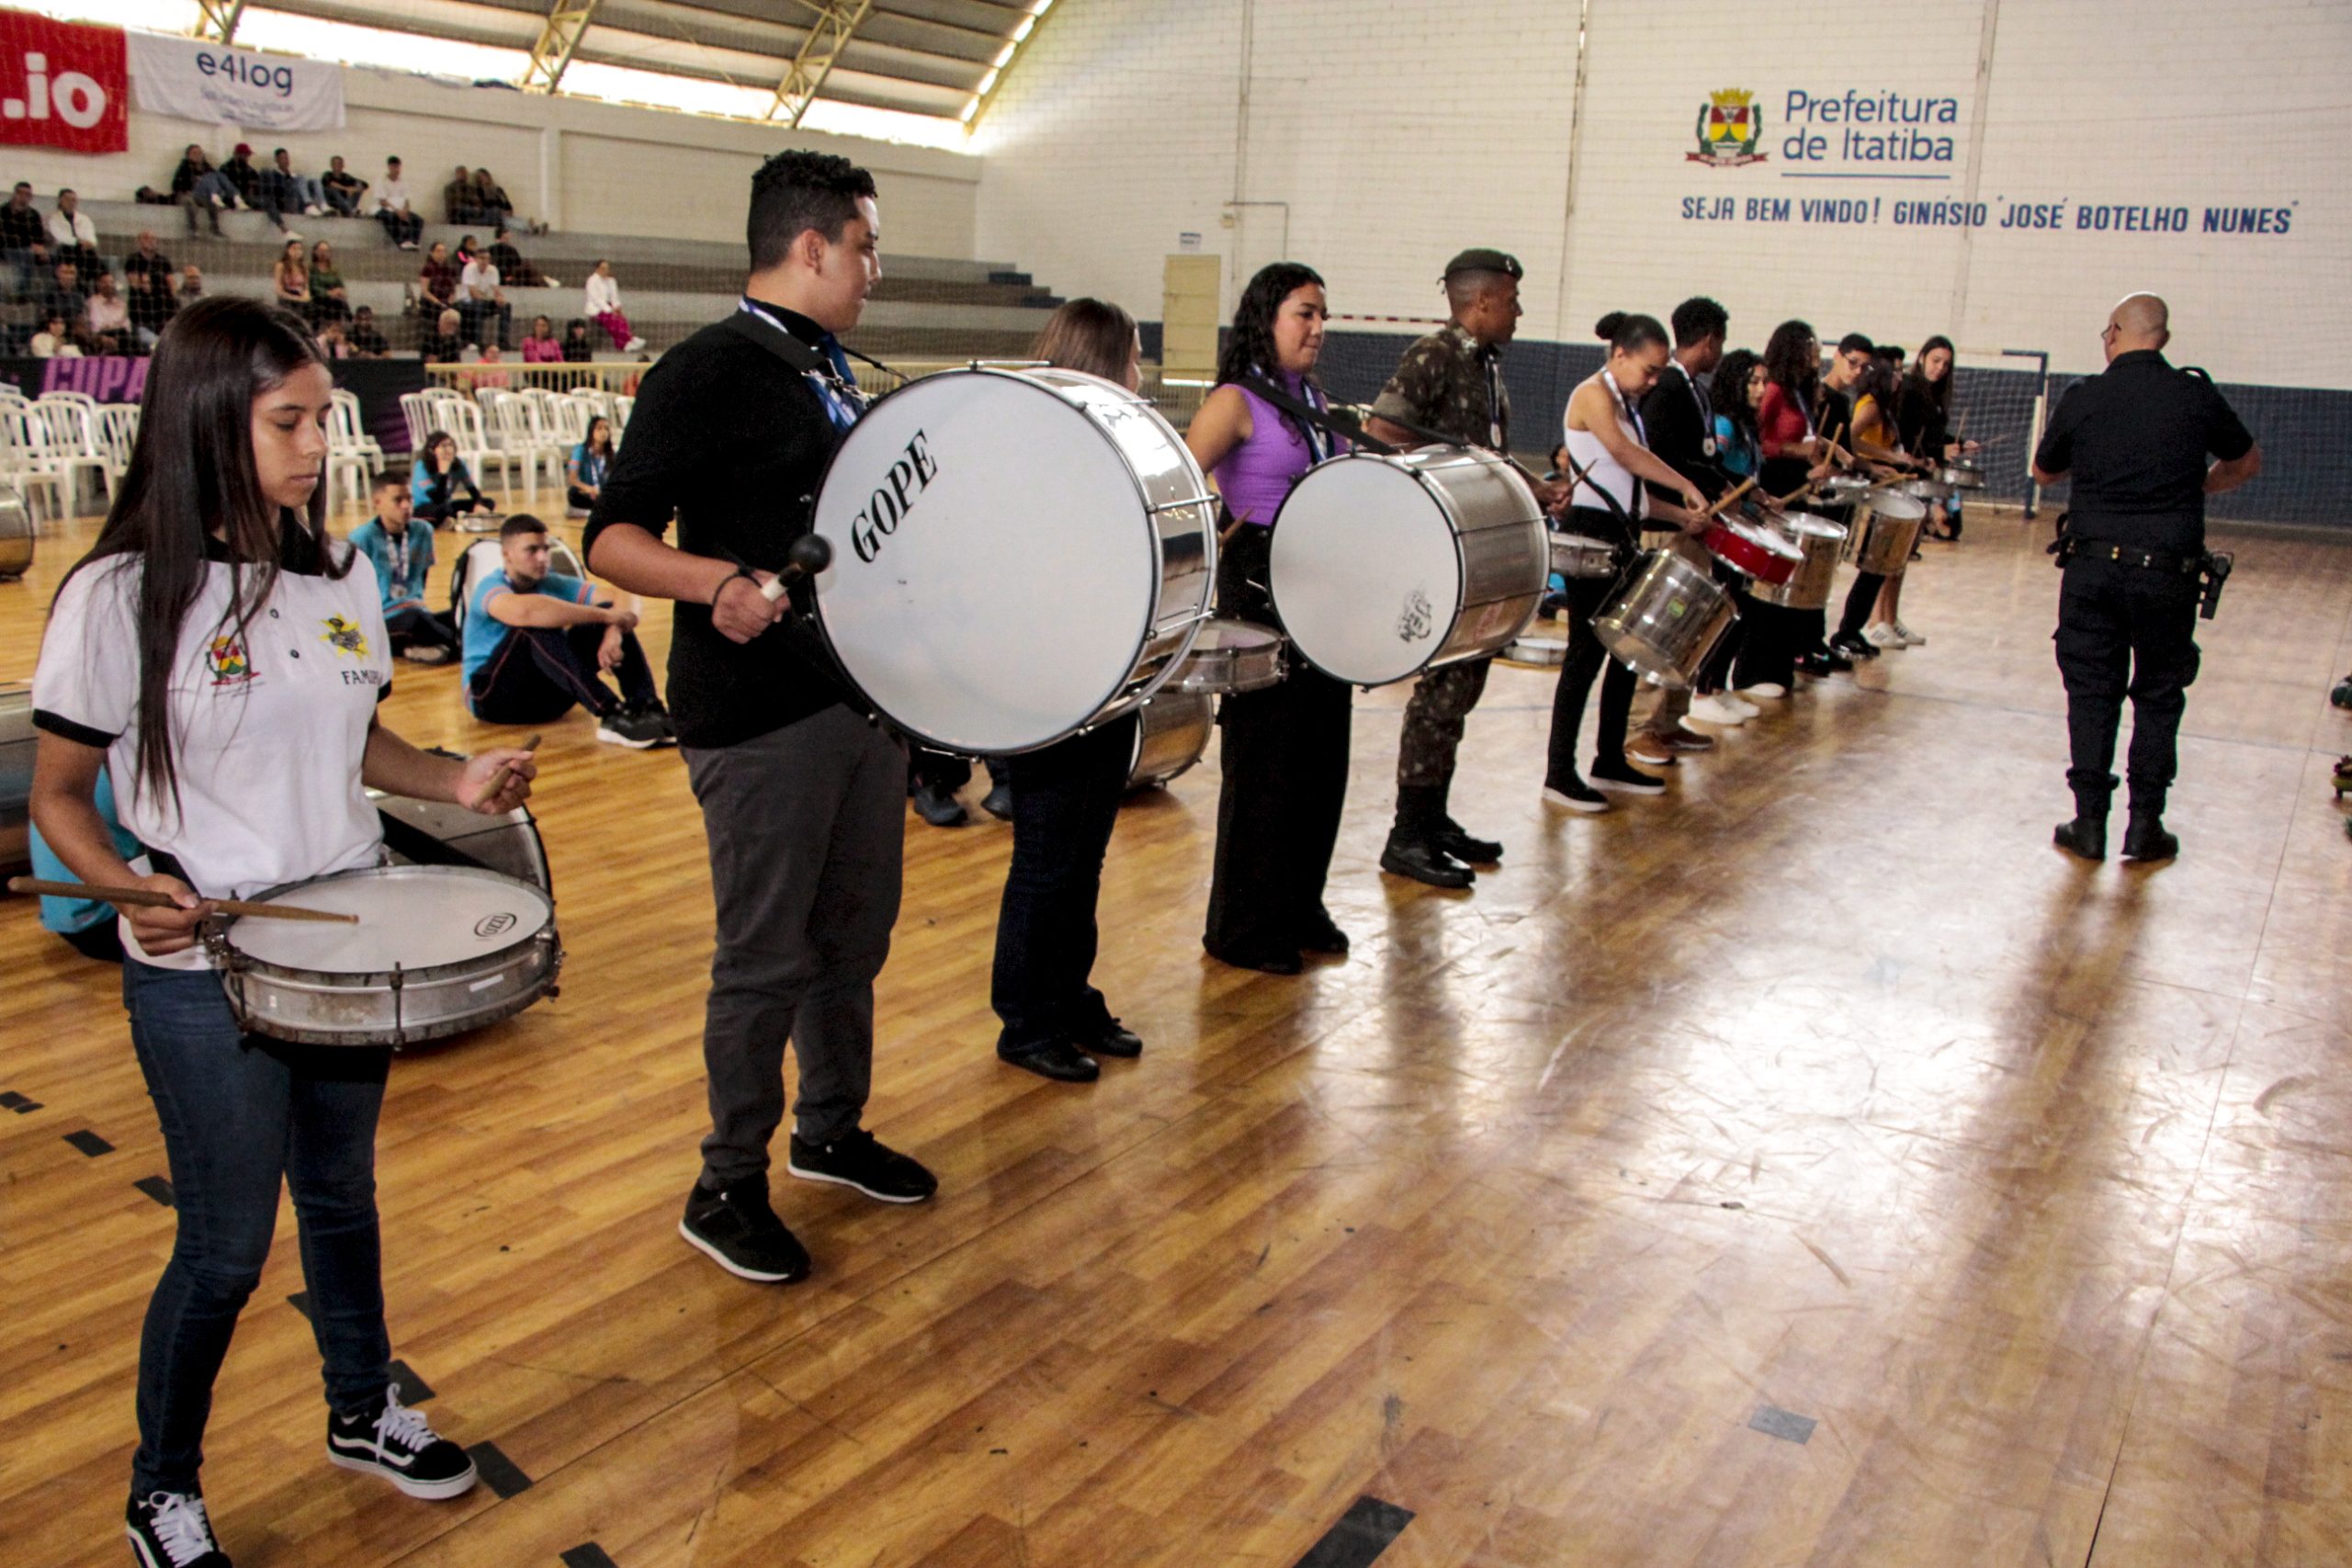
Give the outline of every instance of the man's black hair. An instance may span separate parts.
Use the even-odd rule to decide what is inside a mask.
[[[1728,314],[1724,307],[1711,298],[1701,296],[1686,299],[1673,310],[1670,320],[1676,348],[1692,347],[1707,338],[1727,334]]]
[[[763,271],[782,264],[797,236],[813,228],[830,243],[838,243],[848,222],[857,216],[856,200],[877,197],[872,174],[840,156],[797,150],[781,152],[770,158],[754,175],[746,231],[752,271]]]
[[[1860,333],[1849,333],[1840,339],[1837,346],[1837,354],[1843,355],[1856,352],[1875,355],[1875,346],[1871,339]]]

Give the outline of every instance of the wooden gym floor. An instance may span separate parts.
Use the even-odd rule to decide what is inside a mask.
[[[1549,815],[1537,795],[1552,671],[1499,669],[1470,728],[1455,811],[1510,853],[1464,897],[1379,876],[1401,693],[1359,703],[1352,794],[1330,899],[1356,953],[1290,981],[1217,968],[1197,950],[1217,788],[1213,764],[1125,810],[1108,867],[1100,983],[1149,1047],[1089,1089],[1054,1086],[996,1064],[986,989],[1007,829],[910,827],[906,909],[884,980],[873,1127],[941,1172],[939,1202],[894,1210],[778,1175],[775,1199],[820,1260],[813,1281],[779,1291],[723,1276],[674,1234],[705,1118],[697,1042],[709,933],[702,840],[677,756],[600,748],[580,719],[550,727],[538,799],[571,956],[560,1001],[396,1066],[379,1146],[393,1342],[446,1434],[502,1451],[529,1488],[434,1506],[329,1467],[290,1216],[220,1379],[205,1482],[226,1545],[242,1565],[548,1565],[591,1542],[623,1568],[1295,1564],[1358,1507],[1317,1563],[1361,1562],[1409,1510],[1381,1564],[2340,1564],[2352,1547],[2352,852],[2326,781],[2352,730],[2324,694],[2352,661],[2352,545],[2248,535],[2187,716],[2177,865],[2085,867],[2047,843],[2067,804],[2044,528],[1986,513],[1917,570],[1905,615],[1932,642],[1803,694],[1675,771],[1670,794],[1590,820]],[[0,1089],[39,1105],[0,1122],[0,1515],[14,1566],[119,1562],[137,1326],[173,1218],[134,1183],[165,1170],[107,971],[77,959],[11,899],[0,910],[8,1001]],[[0,676],[29,672],[42,607],[90,525],[47,538],[33,579],[0,591]],[[481,746],[449,672],[403,669],[387,715],[417,741]]]

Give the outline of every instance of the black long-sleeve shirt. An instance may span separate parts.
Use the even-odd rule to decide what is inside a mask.
[[[1669,361],[1641,401],[1640,414],[1650,451],[1691,482],[1700,491],[1713,501],[1732,486],[1713,457],[1713,411],[1705,389],[1678,361]],[[1645,481],[1651,498],[1679,503],[1679,491],[1653,481]]]
[[[2042,471],[2069,477],[2070,532],[2080,538],[2183,555],[2203,550],[2207,457],[2233,462],[2251,450],[2255,439],[2204,374],[2175,368],[2154,349],[2118,354],[2104,372],[2070,388],[2052,416],[2032,462]]]

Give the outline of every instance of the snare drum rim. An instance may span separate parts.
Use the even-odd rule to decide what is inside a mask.
[[[961,755],[1008,756],[1040,750],[1120,717],[1158,692],[1189,654],[1201,626],[1211,618],[1218,549],[1215,493],[1208,489],[1204,475],[1200,494],[1192,501],[1155,503],[1116,443],[1087,407],[1059,394],[1051,386],[1022,371],[976,364],[908,380],[865,406],[860,423],[884,404],[920,385],[950,377],[982,376],[1011,381],[1080,414],[1093,437],[1113,448],[1145,519],[1151,521],[1152,580],[1146,595],[1148,607],[1134,649],[1136,661],[1155,638],[1174,632],[1181,639],[1150,679],[1131,694],[1123,691],[1135,667],[1098,700],[1088,717],[1044,739],[1012,749],[982,749],[919,729],[887,713],[851,672],[824,619],[821,581],[835,566],[809,580],[816,627],[835,670],[868,712],[905,736],[931,749]],[[1190,619],[1162,629],[1156,616],[1167,584],[1167,551],[1156,521],[1162,513],[1187,505],[1210,508],[1203,527],[1203,581],[1208,587],[1200,608]],[[1191,456],[1182,437],[1149,400],[1114,381],[1057,367],[1040,367],[1096,382],[1128,399],[1159,423],[1176,449]],[[849,440],[846,433],[830,454],[808,502],[803,533],[815,534],[816,511]]]
[[[422,872],[503,883],[514,883],[543,897],[550,908],[547,921],[518,939],[465,960],[442,964],[372,971],[325,971],[279,964],[255,957],[236,947],[230,934],[241,920],[258,917],[219,917],[218,930],[206,935],[205,945],[222,975],[247,974],[353,989],[367,989],[391,986],[396,972],[403,984],[411,978],[429,983],[456,977],[541,941],[560,949],[553,895],[500,873],[462,866],[365,866],[279,885],[254,895],[254,901],[268,901],[323,884],[379,875],[386,870]]]
[[[1463,547],[1463,518],[1442,489],[1430,480],[1417,465],[1401,460],[1410,454],[1435,453],[1472,456],[1481,449],[1431,444],[1410,449],[1409,453],[1375,453],[1353,448],[1313,466],[1293,482],[1269,527],[1277,536],[1283,514],[1307,476],[1343,462],[1363,460],[1383,464],[1407,475],[1436,502],[1449,524],[1456,578],[1452,607],[1442,632],[1432,639],[1430,656],[1406,672],[1385,681],[1368,683],[1325,666],[1309,653],[1286,626],[1283,629],[1291,648],[1303,660],[1327,677],[1367,691],[1417,678],[1433,669],[1460,625],[1469,574]],[[1544,558],[1548,567],[1548,541]]]

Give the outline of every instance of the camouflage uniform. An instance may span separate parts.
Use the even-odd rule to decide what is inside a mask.
[[[1372,406],[1372,414],[1423,427],[1464,443],[1508,451],[1510,401],[1500,373],[1498,349],[1481,347],[1460,325],[1452,323],[1413,344]],[[1491,660],[1482,658],[1443,667],[1421,675],[1405,712],[1398,763],[1399,788],[1442,788],[1451,783],[1468,714],[1483,694]]]

